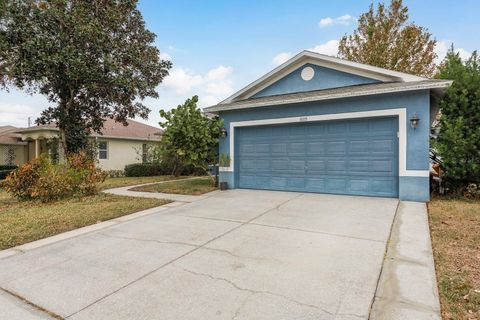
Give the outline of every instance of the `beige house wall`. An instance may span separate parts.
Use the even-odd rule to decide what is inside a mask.
[[[149,141],[132,140],[112,139],[106,138],[104,139],[98,138],[97,142],[103,141],[107,141],[108,159],[99,159],[99,163],[100,167],[104,170],[124,170],[125,165],[129,164],[138,163],[142,163],[142,144],[152,144],[155,142]]]
[[[99,166],[104,170],[124,170],[125,165],[135,163],[142,163],[142,148],[143,144],[154,144],[159,142],[136,140],[116,139],[106,138],[102,139],[98,138],[98,142],[103,141],[107,141],[108,159],[99,159]],[[31,160],[35,157],[35,141],[29,141],[27,145],[0,145],[0,165],[6,164],[6,154],[7,150],[10,146],[14,148],[15,155],[14,164],[19,165]],[[41,152],[46,152],[46,147],[41,148]],[[40,140],[41,145],[46,141]]]
[[[0,165],[4,165],[8,164],[6,160],[7,156],[7,153],[9,148],[13,148],[15,156],[14,161],[13,159],[13,164],[18,165],[20,165],[27,161],[27,146],[21,145],[8,145],[0,144]]]

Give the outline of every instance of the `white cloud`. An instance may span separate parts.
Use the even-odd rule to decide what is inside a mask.
[[[280,65],[287,61],[288,60],[293,56],[292,53],[288,52],[282,52],[278,54],[272,59],[272,63],[276,66]]]
[[[232,73],[233,69],[232,67],[221,65],[217,67],[208,71],[206,78],[207,81],[213,81],[224,80],[228,75]]]
[[[339,40],[330,40],[325,43],[321,44],[309,49],[308,50],[323,54],[332,56],[336,56],[338,53]]]
[[[168,60],[171,61],[172,59],[171,55],[167,53],[163,52],[161,52],[159,56],[160,58],[160,59],[164,60]]]
[[[187,69],[179,68],[174,68],[169,71],[169,75],[164,79],[163,83],[165,87],[173,89],[177,94],[182,94],[186,93],[192,89],[192,88],[202,84],[204,80],[202,76],[198,75]]]
[[[452,41],[446,40],[441,40],[443,41],[438,41],[435,48],[435,52],[437,56],[435,63],[438,65],[442,62],[446,55],[452,44]],[[462,48],[460,48],[454,47],[455,51],[459,53],[462,60],[466,60],[471,57],[471,52],[468,51]]]
[[[32,126],[35,120],[40,114],[40,110],[35,110],[33,107],[26,104],[22,104],[0,103],[0,112],[1,116],[0,121],[0,125],[11,125],[21,127],[27,127],[28,123],[28,118],[31,117]]]
[[[321,19],[318,24],[320,28],[322,28],[335,25],[348,25],[354,21],[355,19],[354,17],[348,14],[346,14],[335,18],[327,17]]]
[[[170,71],[170,75],[165,78],[161,87],[160,99],[164,101],[173,102],[169,107],[173,107],[181,103],[186,99],[194,95],[199,95],[199,106],[204,107],[209,106],[219,102],[233,92],[231,76],[233,69],[231,66],[220,65],[211,69],[203,75],[198,74],[191,70],[179,67],[175,67]]]

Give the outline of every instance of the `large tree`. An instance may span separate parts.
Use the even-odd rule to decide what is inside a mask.
[[[187,99],[184,104],[180,105],[169,111],[160,110],[160,115],[166,120],[159,125],[165,129],[160,146],[163,160],[171,163],[173,167],[173,174],[177,175],[181,172],[183,168],[190,166],[207,172],[208,166],[216,161],[220,132],[223,122],[217,118],[210,118],[204,115],[197,106],[198,97],[194,95],[191,99]]]
[[[471,183],[480,184],[480,59],[475,51],[467,61],[461,61],[459,53],[455,53],[452,46],[439,68],[438,78],[454,80],[453,84],[446,91],[445,95],[440,104],[441,108],[441,115],[439,125],[440,129],[438,137],[434,142],[434,146],[439,155],[443,165],[443,180],[449,189],[455,192]]]
[[[339,46],[339,56],[349,60],[407,73],[423,76],[431,76],[435,70],[434,60],[436,56],[434,49],[436,42],[431,36],[428,30],[408,21],[408,8],[402,4],[402,0],[392,0],[390,5],[387,9],[383,3],[379,3],[376,12],[372,3],[367,12],[360,15],[357,29],[350,35],[345,35],[341,40]]]
[[[157,97],[156,87],[168,73],[171,63],[160,59],[158,49],[154,46],[155,34],[147,30],[141,14],[137,8],[137,0],[9,0],[0,2],[0,81],[6,88],[10,86],[45,95],[53,105],[45,109],[37,120],[38,124],[54,123],[58,126],[60,135],[60,154],[75,152],[85,146],[90,131],[101,132],[105,118],[110,117],[127,126],[127,118],[138,116],[146,118],[150,110],[141,102],[147,97]]]

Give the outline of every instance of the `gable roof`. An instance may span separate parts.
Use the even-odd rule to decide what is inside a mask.
[[[102,134],[93,133],[92,136],[97,137],[113,138],[135,140],[160,140],[163,133],[162,129],[148,125],[129,119],[127,119],[128,126],[125,126],[121,123],[117,122],[113,119],[107,118],[104,123]],[[39,125],[21,129],[16,128],[16,132],[20,133],[24,133],[41,130],[58,131],[55,123],[45,125]]]
[[[273,83],[282,78],[291,72],[305,64],[309,63],[345,72],[386,82],[408,82],[429,80],[426,78],[404,73],[368,65],[350,61],[306,50],[304,50],[276,68],[219,103],[219,105],[231,103],[238,100],[246,100]]]

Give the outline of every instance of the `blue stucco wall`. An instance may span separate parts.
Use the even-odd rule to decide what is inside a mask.
[[[311,64],[307,64],[292,72],[283,78],[262,90],[253,96],[254,98],[274,95],[317,90],[364,84],[375,83],[381,82],[380,81],[340,71]],[[314,68],[314,75],[312,79],[308,81],[303,80],[301,76],[301,71],[308,66]]]
[[[407,120],[410,119],[415,112],[421,120],[417,129],[413,130],[407,121],[407,157],[406,162],[407,170],[429,170],[429,109],[430,99],[428,90],[411,92],[379,95],[373,96],[341,99],[326,101],[256,108],[221,112],[220,116],[224,121],[225,128],[230,131],[230,122],[240,121],[305,116],[349,112],[402,108],[407,108]],[[406,177],[401,177],[399,184],[399,196],[401,200],[422,201],[429,201],[429,195],[428,178]],[[234,173],[223,172],[220,178],[229,183],[229,187],[235,188],[235,177]],[[229,154],[229,138],[220,140],[220,152]]]

